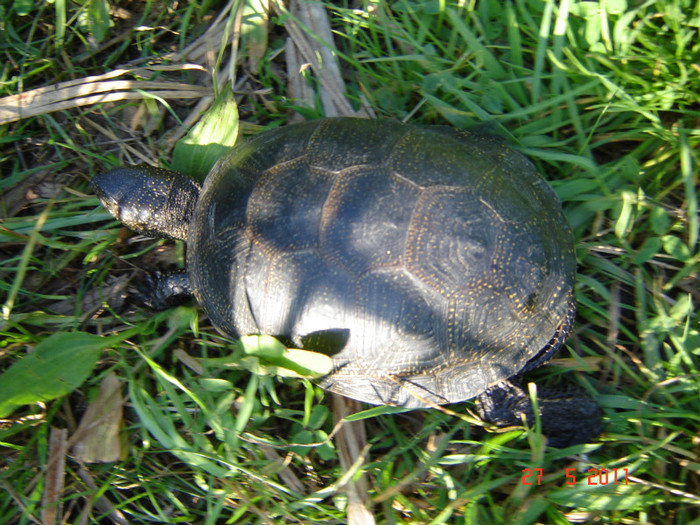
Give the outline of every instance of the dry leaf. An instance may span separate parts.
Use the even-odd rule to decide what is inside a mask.
[[[122,424],[124,398],[121,393],[121,383],[115,374],[109,373],[102,381],[97,399],[89,405],[75,434],[71,439],[73,445],[71,451],[76,458],[86,463],[103,462],[113,462],[122,459],[122,450],[119,432]]]

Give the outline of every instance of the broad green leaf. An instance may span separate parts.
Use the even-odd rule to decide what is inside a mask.
[[[261,335],[241,336],[240,342],[245,354],[259,358],[262,364],[280,367],[300,375],[310,377],[317,377],[328,374],[332,369],[332,359],[324,354],[300,349],[287,348],[280,342],[271,336]]]
[[[25,16],[29,14],[34,6],[34,2],[30,0],[14,0],[13,7],[16,13],[20,16]]]
[[[616,237],[623,238],[627,235],[634,220],[634,205],[637,197],[632,193],[625,190],[622,194],[622,207],[614,228]]]
[[[248,60],[249,67],[254,75],[258,72],[260,61],[265,54],[268,48],[268,34],[269,4],[268,0],[246,0],[243,9],[241,29],[241,47]]]
[[[102,351],[129,336],[122,334],[110,337],[103,337],[82,332],[54,333],[39,343],[32,352],[10,366],[0,377],[0,417],[6,417],[14,410],[22,405],[49,401],[70,393],[85,381],[95,366]]]
[[[654,233],[658,235],[662,235],[666,233],[670,226],[670,219],[667,213],[661,206],[656,206],[651,209],[650,216],[650,221],[651,227]]]
[[[666,235],[661,238],[665,252],[679,261],[687,261],[690,257],[690,251],[680,238],[674,235]]]
[[[624,13],[628,10],[627,1],[625,0],[606,0],[605,7],[607,12],[612,15],[620,15]]]
[[[286,368],[304,376],[319,377],[330,373],[333,367],[332,359],[328,356],[324,354],[300,349],[287,349],[284,356],[280,361],[280,366]]]
[[[230,381],[222,379],[214,378],[200,378],[199,383],[205,391],[212,393],[218,393],[229,392],[233,390],[233,385]]]
[[[100,42],[105,38],[109,31],[111,23],[111,20],[109,16],[110,10],[109,3],[105,0],[91,0],[88,9],[88,17],[90,30],[97,41]]]
[[[661,249],[662,245],[661,239],[657,237],[650,237],[645,240],[642,246],[632,260],[633,264],[638,266],[643,264],[657,255]]]
[[[174,170],[187,174],[199,180],[203,180],[219,158],[235,144],[238,136],[238,115],[237,106],[232,93],[227,90],[202,117],[198,123],[191,129],[187,135],[176,144],[173,154],[172,166]]]

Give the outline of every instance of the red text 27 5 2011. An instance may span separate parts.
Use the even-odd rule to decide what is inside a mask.
[[[598,469],[592,467],[587,470],[585,474],[588,478],[587,485],[629,484],[627,468],[618,469],[616,468],[610,469],[602,468]],[[522,485],[540,485],[542,480],[543,472],[543,468],[523,468]],[[577,483],[577,472],[575,468],[566,468],[566,484],[573,485]]]

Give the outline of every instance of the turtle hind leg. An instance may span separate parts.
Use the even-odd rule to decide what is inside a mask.
[[[157,310],[164,310],[184,303],[193,298],[194,293],[191,286],[189,276],[186,271],[180,271],[178,272],[161,273],[159,272],[147,273],[144,283],[139,286],[136,296],[137,300],[150,308]]]
[[[538,405],[543,435],[547,437],[549,446],[561,448],[588,442],[600,434],[602,430],[601,411],[595,401],[578,388],[568,386],[556,388],[538,388]],[[533,408],[528,392],[522,388],[518,379],[502,382],[488,389],[476,399],[479,417],[500,427],[513,425],[518,426],[522,424],[521,415],[525,415],[529,426],[533,426],[535,421]]]

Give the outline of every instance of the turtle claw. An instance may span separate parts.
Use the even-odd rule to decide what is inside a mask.
[[[538,389],[538,402],[542,428],[542,434],[546,436],[550,447],[561,448],[586,443],[598,436],[602,430],[601,412],[595,401],[579,389],[570,384],[561,388],[547,387]],[[534,425],[535,421],[533,407],[529,396],[517,378],[502,382],[489,388],[476,399],[478,413],[481,418],[498,426],[518,426],[522,424],[522,416],[525,415],[528,426]]]
[[[159,311],[182,304],[188,301],[193,295],[187,272],[175,272],[163,273],[155,271],[145,273],[144,281],[138,285],[135,297],[138,301],[149,308]]]

